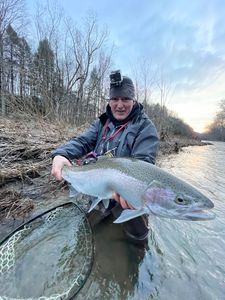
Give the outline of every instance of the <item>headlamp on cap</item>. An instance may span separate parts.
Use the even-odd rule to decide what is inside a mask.
[[[123,77],[122,76],[120,70],[115,70],[117,71],[112,71],[110,75],[110,87],[121,86],[122,84]]]
[[[110,82],[109,99],[118,98],[118,97],[122,98],[126,98],[131,100],[135,100],[135,91],[134,86],[132,81],[129,77],[125,76],[122,76],[120,70],[115,71],[111,72],[110,77]]]

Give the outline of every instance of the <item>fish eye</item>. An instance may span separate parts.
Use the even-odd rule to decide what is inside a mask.
[[[189,202],[181,196],[177,196],[175,200],[176,203],[180,205],[185,205]]]

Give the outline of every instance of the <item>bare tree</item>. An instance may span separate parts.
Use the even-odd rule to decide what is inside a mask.
[[[85,85],[87,84],[90,73],[94,66],[98,66],[98,62],[97,62],[99,54],[102,50],[108,34],[107,30],[99,30],[96,18],[94,14],[90,12],[83,21],[82,24],[77,25],[70,19],[65,17],[62,8],[60,7],[53,1],[48,0],[44,5],[38,5],[35,21],[37,34],[39,41],[47,38],[54,53],[55,66],[55,70],[58,80],[58,84],[54,85],[57,90],[57,86],[61,86],[60,91],[57,95],[54,95],[54,107],[57,118],[61,118],[61,116],[69,121],[70,119],[75,120],[72,116],[76,115],[76,122],[80,122],[83,118],[83,114],[85,103]],[[63,106],[64,112],[60,111]],[[48,99],[52,101],[53,99]]]
[[[7,27],[11,24],[15,24],[13,25],[18,26],[22,23],[23,23],[24,15],[24,0],[1,0],[0,3],[0,99],[1,111],[2,115],[5,115],[6,109],[6,103],[4,95],[5,88],[4,67],[4,38],[6,31]]]
[[[49,0],[48,0],[40,2],[36,2],[36,10],[34,19],[37,38],[38,41],[42,40],[46,38],[50,42],[51,46],[55,45],[55,43],[58,44],[60,38],[62,26],[63,21],[65,17],[63,8],[59,5],[57,1]]]
[[[92,69],[87,86],[86,85],[85,102],[86,103],[83,107],[87,113],[84,116],[85,121],[91,120],[96,118],[100,114],[104,111],[106,106],[109,92],[110,91],[104,87],[109,86],[108,77],[109,69],[111,60],[110,56],[108,56],[103,52],[99,53],[98,61],[96,61],[96,66]]]
[[[171,96],[172,96],[173,90],[171,82],[167,80],[166,79],[165,73],[162,68],[158,70],[160,71],[159,72],[158,79],[156,84],[159,92],[159,99],[160,107],[161,107],[159,116],[158,129],[161,139],[163,140],[167,134],[167,127],[166,122],[168,118],[168,114],[167,111],[166,106],[169,101]]]
[[[223,141],[225,141],[225,100],[221,100],[219,104],[219,110],[216,115],[214,119],[214,128],[216,127],[219,134],[219,139]]]
[[[219,109],[215,116],[213,121],[207,128],[207,130],[203,137],[203,138],[211,140],[225,141],[225,101],[224,99],[219,102]]]
[[[76,25],[70,20],[65,18],[61,8],[53,1],[48,0],[37,6],[35,22],[37,35],[37,47],[36,51],[32,51],[25,37],[8,25],[8,31],[2,29],[2,52],[0,70],[0,97],[6,90],[11,102],[11,112],[16,104],[20,110],[25,112],[26,108],[31,112],[34,106],[34,114],[41,114],[47,118],[52,120],[56,118],[73,123],[77,123],[84,122],[97,116],[102,111],[106,104],[105,100],[107,92],[106,87],[106,79],[111,61],[111,55],[105,49],[108,33],[106,29],[99,29],[97,21],[94,15],[90,13],[84,20],[82,24]],[[15,5],[25,0],[9,1],[3,0],[6,4],[11,3]],[[0,98],[2,106],[2,112],[5,113],[5,101]],[[4,50],[8,52],[4,57]],[[5,90],[3,88],[3,81],[5,85]],[[95,74],[92,72],[95,68]]]
[[[52,90],[44,90],[42,87],[42,94],[46,96],[44,98],[45,104],[44,104],[47,109],[46,113],[50,116],[58,118],[59,116],[59,111],[60,103],[63,93],[63,75],[62,68],[63,64],[62,59],[62,42],[64,34],[64,23],[65,17],[63,8],[59,5],[57,1],[49,0],[45,1],[36,3],[35,24],[37,39],[39,42],[46,40],[48,41],[50,47],[54,57],[54,70],[52,69],[52,83]],[[36,80],[36,85],[42,85],[41,81],[37,82]]]
[[[138,62],[131,67],[132,77],[134,80],[136,95],[136,99],[144,104],[150,104],[152,97],[154,87],[156,79],[156,76],[153,64],[150,58],[142,57],[138,59]]]
[[[92,14],[87,16],[84,22],[84,27],[79,29],[74,25],[72,24],[71,20],[67,20],[66,24],[67,32],[65,36],[65,51],[64,62],[65,70],[64,68],[65,79],[64,83],[66,87],[66,93],[70,95],[73,94],[75,97],[75,101],[77,117],[78,122],[82,118],[85,86],[86,83],[90,74],[91,67],[95,65],[98,57],[98,53],[101,51],[104,44],[106,40],[108,34],[107,30],[99,30],[96,18]]]

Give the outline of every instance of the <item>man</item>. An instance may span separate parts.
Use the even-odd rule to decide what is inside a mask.
[[[73,159],[78,159],[86,155],[91,152],[97,155],[102,155],[108,151],[112,150],[115,156],[124,157],[132,157],[146,161],[150,163],[154,164],[158,146],[158,135],[155,126],[143,111],[143,106],[135,101],[135,90],[132,80],[126,76],[122,77],[119,70],[111,73],[110,78],[110,99],[105,112],[82,134],[78,137],[73,139],[66,144],[53,151],[53,162],[51,174],[59,180],[62,180],[61,171],[64,165],[70,166]],[[148,233],[147,216],[141,216],[123,223],[123,229],[127,237],[133,241],[141,243],[146,241]],[[115,191],[112,195],[113,200],[110,201],[110,205],[108,209],[104,211],[102,206],[101,208],[102,218],[112,213],[115,218],[119,216],[123,209],[131,208],[125,199],[121,197]]]

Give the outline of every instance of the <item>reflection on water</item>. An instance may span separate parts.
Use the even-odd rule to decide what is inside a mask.
[[[159,166],[194,185],[213,201],[215,205],[214,211],[216,215],[216,220],[197,222],[164,219],[153,216],[150,217],[151,230],[149,236],[149,249],[141,249],[127,242],[124,238],[120,225],[113,224],[109,221],[98,226],[95,230],[96,255],[94,268],[85,286],[79,294],[78,299],[170,299],[201,299],[208,300],[225,299],[225,206],[224,202],[225,196],[225,143],[215,143],[211,146],[185,148],[179,155],[173,155],[162,160]]]
[[[88,281],[78,296],[78,299],[131,299],[138,296],[138,299],[149,299],[144,297],[147,295],[157,295],[160,284],[161,276],[158,272],[161,272],[160,261],[160,250],[158,254],[159,256],[156,260],[155,250],[151,251],[142,247],[133,244],[125,240],[121,225],[112,224],[112,220],[108,220],[103,223],[97,225],[94,231],[95,245],[95,263]]]

